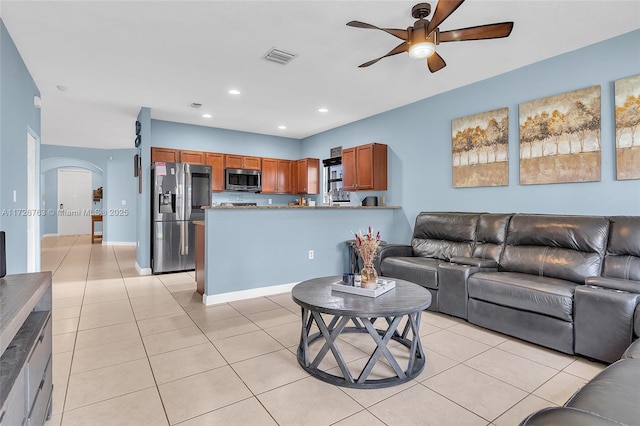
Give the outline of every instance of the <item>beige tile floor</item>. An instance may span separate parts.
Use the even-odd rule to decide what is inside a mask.
[[[422,375],[401,386],[374,390],[349,389],[330,385],[307,375],[297,364],[295,352],[299,337],[299,307],[285,294],[205,307],[196,293],[193,272],[140,277],[134,268],[135,252],[134,247],[92,245],[88,236],[46,237],[42,244],[42,270],[53,271],[53,375],[54,385],[53,416],[48,425],[379,425],[517,425],[526,414],[543,407],[561,404],[578,388],[605,366],[536,346],[474,326],[449,316],[426,312],[422,315],[421,335],[428,362]],[[340,349],[350,365],[359,366],[366,360],[367,336],[347,335],[339,341]],[[382,374],[389,368],[380,362],[373,373]],[[323,362],[324,368],[336,367],[329,355]],[[395,346],[391,350],[401,359],[403,348]]]

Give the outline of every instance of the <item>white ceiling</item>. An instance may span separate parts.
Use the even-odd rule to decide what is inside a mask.
[[[503,39],[440,44],[438,51],[449,65],[432,75],[423,61],[411,60],[406,53],[387,58],[368,68],[356,68],[363,62],[383,55],[400,43],[398,39],[379,31],[346,27],[349,20],[360,20],[380,27],[405,28],[414,24],[410,12],[417,0],[409,1],[116,1],[0,1],[0,15],[42,94],[42,142],[48,144],[105,148],[133,148],[134,121],[142,105],[151,108],[151,118],[288,137],[299,139],[336,127],[640,28],[640,0],[615,1],[467,0],[440,27],[441,31],[503,21],[515,21],[511,37]],[[260,59],[272,47],[296,53],[300,55],[285,67]],[[200,111],[187,107],[192,101],[204,104]],[[243,93],[234,97],[226,92],[235,87]],[[330,109],[328,113],[318,113],[320,106]],[[66,93],[57,89],[58,84],[68,87]],[[209,119],[200,117],[205,112],[214,115]]]

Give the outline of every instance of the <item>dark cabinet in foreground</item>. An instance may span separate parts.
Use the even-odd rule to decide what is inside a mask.
[[[10,275],[0,279],[0,347],[1,351],[0,364],[0,426],[24,425],[42,425],[51,414],[52,394],[52,324],[51,309],[52,305],[51,278],[50,272]]]

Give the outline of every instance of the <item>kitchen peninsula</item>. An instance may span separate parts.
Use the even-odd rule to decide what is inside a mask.
[[[369,226],[380,232],[383,239],[393,243],[399,227],[407,226],[407,220],[402,209],[394,206],[268,206],[214,206],[205,208],[204,239],[204,289],[203,302],[208,305],[284,292],[289,290],[297,283],[314,277],[340,274],[347,271],[347,250],[346,241],[353,239],[353,232],[363,231]]]

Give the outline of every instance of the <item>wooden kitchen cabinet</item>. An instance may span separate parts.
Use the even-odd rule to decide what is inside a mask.
[[[252,157],[244,156],[243,159],[243,168],[246,169],[256,170],[260,171],[261,169],[261,158],[259,157]]]
[[[225,171],[224,154],[218,153],[206,153],[206,164],[212,167],[211,176],[211,190],[215,192],[220,192],[225,190]]]
[[[165,148],[151,147],[151,162],[180,162],[180,150]]]
[[[305,158],[295,162],[295,180],[295,190],[292,192],[299,194],[319,194],[320,190],[319,185],[319,159],[309,158]]]
[[[206,154],[208,154],[204,152],[198,151],[180,150],[180,162],[184,163],[197,164],[206,164]]]
[[[262,158],[262,193],[291,193],[292,191],[291,179],[292,161],[290,160],[275,159],[271,158]]]
[[[342,151],[343,179],[343,189],[349,191],[378,190],[387,190],[387,145],[375,143],[344,149]]]
[[[244,169],[257,170],[261,170],[261,157],[244,156],[228,154],[225,157],[225,168]]]

